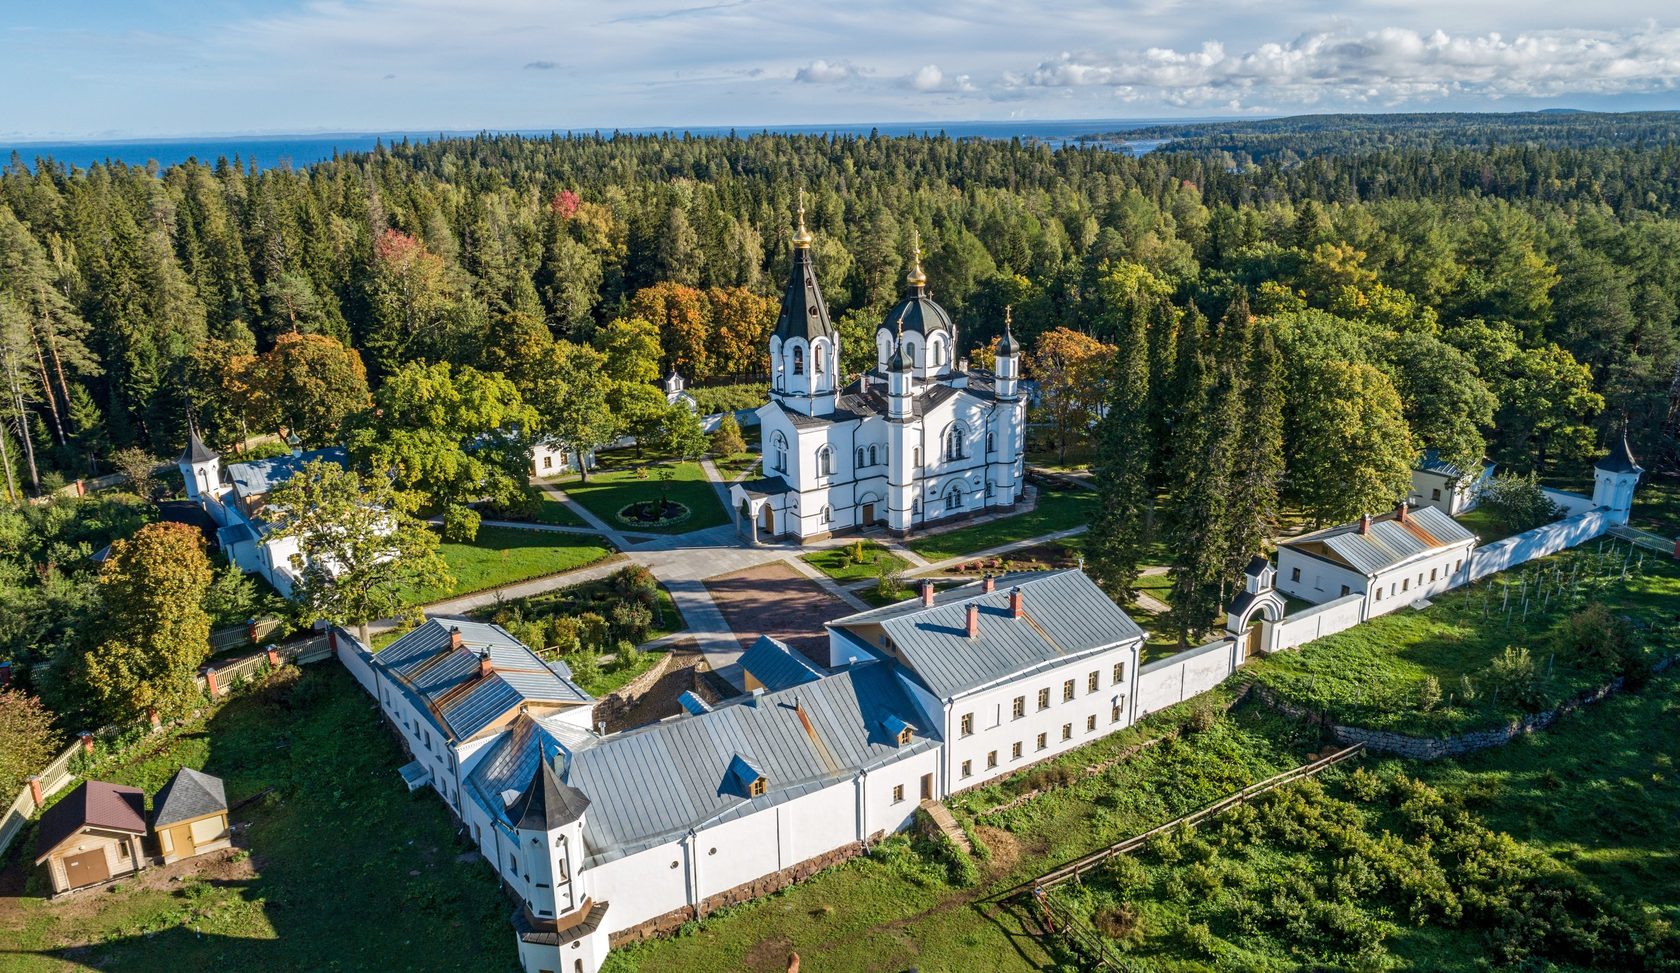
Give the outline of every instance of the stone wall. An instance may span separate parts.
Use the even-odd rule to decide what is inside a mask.
[[[684,923],[724,908],[767,896],[810,878],[819,872],[865,854],[867,850],[866,843],[854,842],[816,857],[708,897],[702,902],[698,917],[693,906],[685,906],[610,934],[609,945],[613,948],[674,932]],[[871,836],[871,843],[884,837],[881,833]]]
[[[1625,683],[1624,677],[1617,677],[1602,686],[1579,693],[1550,710],[1525,716],[1500,727],[1468,732],[1444,738],[1422,738],[1386,731],[1331,723],[1322,715],[1285,701],[1268,687],[1256,683],[1251,687],[1254,694],[1272,708],[1288,716],[1325,726],[1339,742],[1348,745],[1363,743],[1369,751],[1387,753],[1410,759],[1432,761],[1506,745],[1520,736],[1549,728],[1562,717],[1584,706],[1596,704],[1620,691]],[[1654,665],[1653,672],[1660,673],[1674,664],[1680,656],[1668,656]]]
[[[1470,561],[1468,580],[1475,581],[1484,577],[1583,543],[1601,535],[1615,525],[1610,511],[1594,508],[1475,549]]]
[[[616,717],[635,706],[665,675],[673,664],[674,652],[666,651],[655,665],[616,691],[603,698],[595,705],[592,717],[593,725],[615,722]]]

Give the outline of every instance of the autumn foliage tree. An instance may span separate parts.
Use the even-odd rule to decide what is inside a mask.
[[[186,525],[163,522],[144,526],[128,539],[115,541],[98,577],[105,618],[95,646],[84,653],[82,677],[96,706],[110,719],[133,720],[153,709],[165,717],[184,713],[201,697],[194,676],[209,653],[210,617],[203,604],[214,578],[199,529]]]
[[[1041,334],[1026,362],[1027,371],[1038,383],[1041,411],[1054,428],[1059,460],[1065,462],[1068,444],[1074,435],[1086,429],[1097,416],[1103,397],[1107,370],[1115,355],[1115,347],[1062,326]]]
[[[359,353],[328,336],[303,334],[283,334],[272,349],[252,359],[244,386],[249,389],[249,413],[260,425],[297,435],[306,445],[322,445],[336,440],[347,417],[369,406],[367,374]]]
[[[15,689],[0,689],[0,794],[14,794],[27,778],[41,769],[50,759],[54,734],[52,713],[35,697]]]

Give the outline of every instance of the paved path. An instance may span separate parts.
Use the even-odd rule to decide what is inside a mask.
[[[581,504],[572,499],[558,487],[544,482],[541,487],[544,493],[561,503],[574,514],[613,543],[620,550],[625,550],[632,546],[632,542],[621,532],[605,522]]]
[[[936,572],[960,564],[983,558],[993,557],[1019,550],[1083,534],[1087,531],[1087,526],[1081,526],[1053,532],[1005,544],[968,554],[932,562],[923,561],[923,568],[907,573],[914,574],[922,574]]]
[[[718,497],[720,505],[725,512],[730,513],[733,520],[729,486],[713,463],[710,458],[701,458],[700,463],[701,468]]]
[[[867,611],[873,607],[834,580],[799,557],[787,558],[787,562],[800,573],[814,582],[828,593],[841,600],[858,611]],[[868,584],[875,584],[871,580]]]
[[[594,528],[519,521],[481,520],[481,526],[488,526],[585,535],[597,537],[602,537],[602,532]],[[441,518],[433,518],[430,523],[441,523]]]
[[[550,575],[448,599],[423,606],[426,616],[464,616],[492,607],[504,601],[527,597],[555,589],[573,586],[605,577],[623,568],[627,559],[621,555],[614,555],[600,562],[556,575]],[[369,627],[376,631],[396,627],[396,620],[386,619]]]

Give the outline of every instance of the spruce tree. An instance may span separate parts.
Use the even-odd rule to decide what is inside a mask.
[[[1149,376],[1148,309],[1138,306],[1127,312],[1108,382],[1106,413],[1096,429],[1097,445],[1096,478],[1100,501],[1087,536],[1088,570],[1111,597],[1123,603],[1134,599],[1141,560],[1147,544],[1152,494],[1150,489],[1151,447]]]
[[[1223,604],[1230,538],[1230,495],[1234,453],[1240,428],[1240,373],[1228,355],[1220,354],[1225,326],[1205,340],[1180,341],[1180,419],[1175,428],[1178,458],[1172,475],[1177,477],[1170,529],[1175,548],[1172,566],[1172,621],[1182,643],[1211,626]]]
[[[1263,552],[1277,532],[1279,513],[1279,492],[1284,472],[1283,435],[1283,364],[1269,322],[1251,322],[1246,330],[1240,410],[1240,431],[1233,461],[1230,543],[1225,573],[1228,580],[1234,583],[1250,558]]]

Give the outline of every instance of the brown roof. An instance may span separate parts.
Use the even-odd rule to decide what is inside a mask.
[[[144,794],[140,789],[88,779],[81,784],[65,798],[46,811],[41,817],[37,837],[38,864],[70,837],[85,828],[95,828],[144,835],[147,830],[144,811]]]

